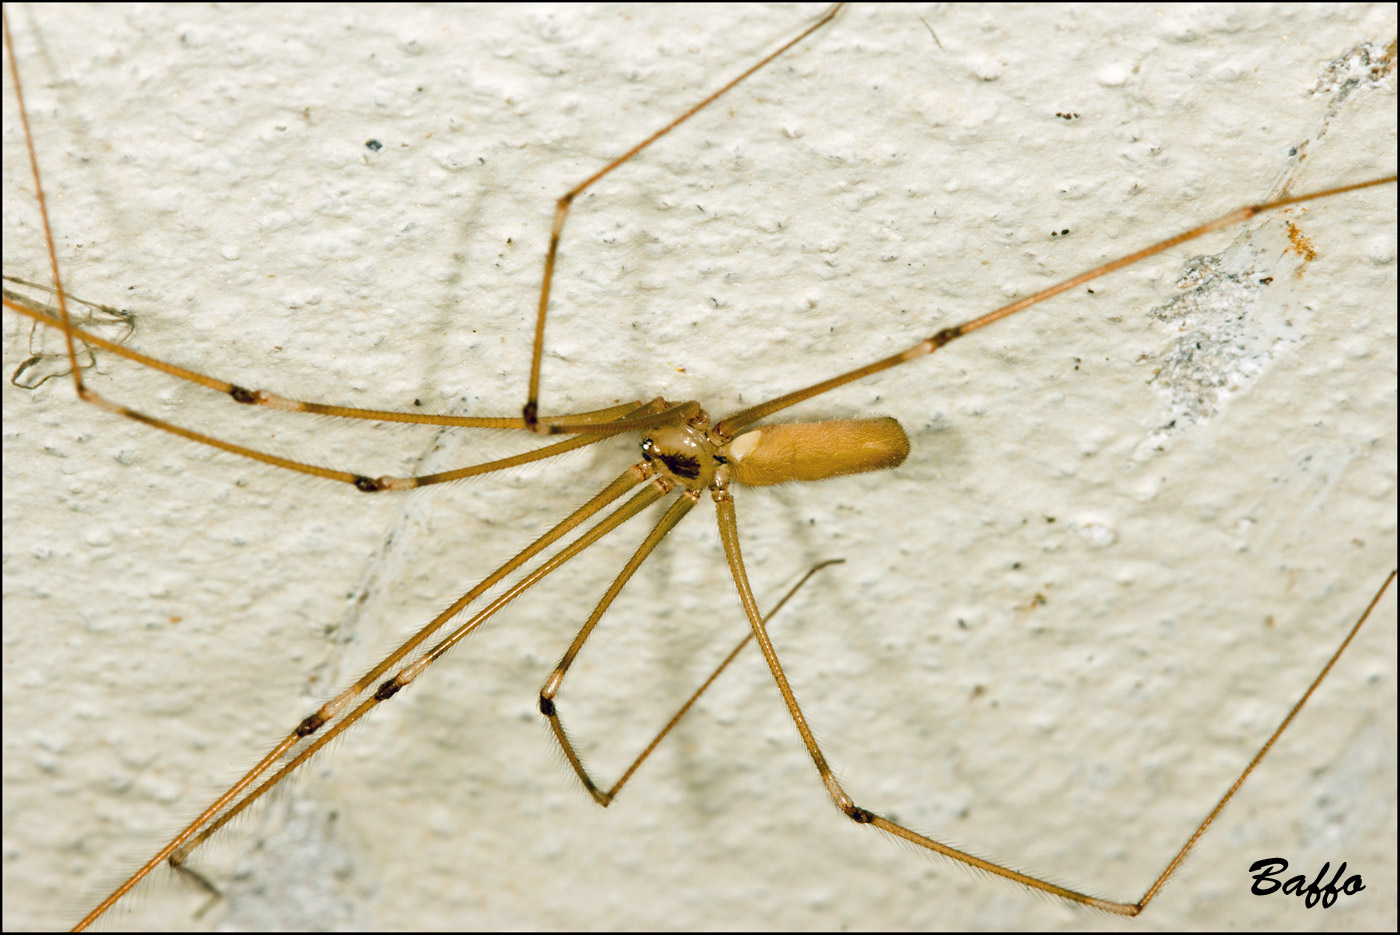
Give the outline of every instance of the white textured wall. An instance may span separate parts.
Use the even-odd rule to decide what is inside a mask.
[[[982,853],[1101,894],[1134,899],[1278,719],[1395,562],[1395,190],[1390,187],[1294,213],[1319,256],[1300,267],[1275,218],[1163,257],[913,365],[802,407],[804,416],[889,412],[908,426],[915,454],[894,474],[740,496],[744,546],[765,603],[814,560],[845,557],[784,614],[774,631],[810,719],[857,801]],[[591,406],[658,392],[725,411],[888,353],[944,326],[1246,201],[1394,171],[1394,79],[1341,93],[1318,76],[1359,44],[1394,41],[1393,5],[1303,8],[849,9],[828,30],[584,200],[568,229],[546,364],[546,406]],[[814,8],[165,8],[13,11],[64,272],[74,294],[134,310],[136,348],[253,385],[358,405],[511,414],[522,402],[530,313],[554,197],[813,16]],[[179,443],[77,404],[62,381],[18,391],[8,375],[29,352],[27,324],[5,319],[5,928],[68,924],[324,696],[634,457],[627,448],[416,497],[366,497]],[[730,674],[606,813],[579,792],[534,711],[535,691],[622,556],[617,548],[541,587],[315,764],[298,784],[198,859],[228,898],[199,916],[200,896],[164,874],[117,919],[130,927],[1071,928],[1114,924],[917,855],[847,824],[829,805],[756,654]],[[1393,593],[1304,720],[1140,924],[1144,927],[1395,928],[1395,601]],[[689,520],[636,581],[559,700],[594,763],[611,776],[745,628],[706,509]],[[263,418],[107,359],[104,391],[190,426],[369,473],[421,471],[494,451],[489,439]],[[1242,868],[1277,853],[1305,868],[1346,859],[1371,888],[1330,913],[1243,894]],[[1224,251],[1221,274],[1273,281],[1256,302],[1230,295],[1184,333],[1151,318],[1192,256]],[[45,275],[6,79],[4,272]],[[1181,408],[1183,385],[1229,384]]]

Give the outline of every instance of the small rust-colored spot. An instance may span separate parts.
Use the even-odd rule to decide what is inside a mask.
[[[180,615],[172,615],[168,618],[168,622],[173,625],[178,625],[183,621],[183,617]]]
[[[1292,252],[1296,254],[1306,263],[1310,262],[1318,257],[1316,251],[1310,240],[1302,230],[1291,222],[1286,222],[1287,234]],[[1296,276],[1301,277],[1303,269],[1299,268]]]
[[[1033,610],[1037,607],[1046,605],[1048,601],[1047,597],[1041,592],[1037,592],[1023,605],[1019,609],[1024,612],[1028,612]]]

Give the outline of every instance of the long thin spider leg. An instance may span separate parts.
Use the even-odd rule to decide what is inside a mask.
[[[1139,912],[1154,898],[1233,797],[1296,717],[1323,681],[1369,617],[1395,579],[1397,572],[1393,569],[1365,609],[1337,648],[1302,695],[1244,769],[1144,894],[1137,904]]]
[[[600,441],[619,433],[629,431],[638,424],[648,428],[688,417],[689,409],[686,405],[672,406],[658,396],[644,405],[632,402],[582,415],[589,418],[589,426],[597,425],[599,432],[586,434],[524,453],[481,464],[431,474],[402,478],[378,477],[375,482],[386,485],[386,489],[403,490],[454,481],[544,459]],[[597,423],[592,420],[605,414],[621,416],[606,422]]]
[[[215,829],[205,827],[216,821],[215,828],[244,807],[324,744],[316,743],[239,804],[240,796],[306,738],[318,731],[478,597],[636,485],[648,479],[651,469],[631,467],[594,497],[489,575],[450,605],[346,689],[304,719],[268,753],[154,855],[85,916],[73,929],[85,929],[168,858],[179,862]],[[342,719],[321,740],[339,733],[347,722]]]
[[[759,613],[742,559],[732,495],[724,485],[716,485],[712,490],[721,538],[734,581],[758,643],[801,738],[829,794],[839,809],[858,824],[873,824],[901,838],[974,867],[1071,901],[1122,914],[1131,914],[1132,907],[1102,900],[1012,870],[912,832],[857,805],[836,780],[799,706]]]
[[[574,199],[603,178],[761,69],[831,21],[844,4],[838,3],[830,7],[796,36],[746,69],[734,78],[593,174],[558,199],[545,261],[537,311],[526,403],[523,408],[523,420],[531,430],[558,431],[568,424],[568,417],[542,419],[537,415],[546,317],[563,226]]]
[[[76,392],[80,398],[84,398],[85,390],[71,329],[71,323],[58,263],[47,205],[47,198],[42,182],[19,71],[7,11],[0,7],[0,25],[3,29],[3,39],[25,139],[27,157],[35,187],[35,192],[44,233],[55,295],[64,331],[66,351]]]
[[[7,14],[3,14],[3,37],[26,143],[26,150],[39,208],[54,288],[57,309],[6,291],[3,307],[62,331],[76,395],[85,402],[181,438],[276,467],[347,484],[363,492],[406,489],[451,481],[545,459],[613,434],[666,424],[675,419],[694,417],[698,404],[681,404],[673,412],[654,409],[625,421],[618,420],[640,404],[633,402],[566,417],[583,437],[515,456],[465,468],[422,477],[369,476],[364,473],[335,469],[290,459],[226,441],[159,419],[107,398],[85,385],[76,344],[79,340],[159,372],[214,390],[241,404],[268,407],[277,410],[373,421],[430,424],[497,429],[520,429],[527,426],[524,419],[436,416],[420,413],[364,409],[293,399],[258,389],[251,389],[143,354],[81,329],[73,324],[55,250],[46,197],[32,136]]]
[[[392,668],[435,634],[445,623],[475,600],[550,546],[561,539],[637,484],[647,479],[647,474],[633,467],[626,470],[592,498],[466,592],[423,627],[333,699],[322,706],[298,726],[298,736],[307,736],[329,721],[352,700],[378,681]]]
[[[260,390],[252,390],[135,352],[85,332],[73,325],[55,249],[46,195],[33,138],[7,12],[0,11],[4,41],[19,115],[23,127],[27,156],[43,229],[57,307],[53,308],[7,294],[4,307],[58,329],[63,333],[75,391],[79,398],[120,413],[125,408],[105,399],[86,386],[78,362],[75,337],[151,368],[225,394],[236,402],[285,410],[380,421],[414,422],[488,428],[524,428],[524,420],[496,418],[432,417],[419,413],[367,410],[294,400]],[[159,427],[163,424],[126,409],[133,418]],[[198,433],[177,432],[192,440],[204,440]],[[267,461],[276,464],[280,458]]]
[[[541,460],[600,441],[607,436],[670,421],[688,412],[684,406],[641,410],[635,401],[577,415],[582,424],[579,437],[544,446],[536,450],[464,468],[417,477],[373,476],[294,460],[230,442],[171,423],[102,396],[84,385],[79,398],[113,413],[184,439],[283,469],[348,484],[363,492],[409,489],[457,480]],[[65,326],[37,310],[6,297],[3,306],[63,331],[68,340],[77,339],[155,370],[214,389],[239,402],[269,406],[280,410],[369,420],[504,429],[522,429],[522,420],[466,417],[433,416],[377,410],[354,409],[285,399],[259,390],[250,391],[218,379],[187,370],[133,350],[72,325]],[[592,426],[599,429],[584,435]]]
[[[1331,658],[1258,753],[1139,901],[1128,903],[1100,899],[1012,869],[938,842],[857,805],[835,778],[800,709],[757,608],[743,563],[732,496],[723,482],[712,488],[723,545],[739,595],[756,637],[786,705],[823,782],[837,807],[857,824],[869,824],[906,841],[978,869],[1068,901],[1119,915],[1136,916],[1150,902],[1252,771],[1323,680],[1371,612],[1395,576],[1393,571]]]
[[[538,705],[568,761],[591,796],[604,808],[609,804],[616,788],[605,793],[594,783],[569,740],[558,716],[554,700],[566,674],[600,619],[632,576],[651,554],[660,542],[694,506],[699,492],[685,489],[637,548],[610,585],[540,690]]]
[[[386,475],[377,477],[296,461],[225,441],[161,420],[87,390],[84,400],[114,413],[189,440],[284,469],[350,484],[364,492],[404,490],[450,482],[542,460],[591,444],[608,436],[652,428],[695,417],[699,411],[698,403],[663,404],[659,398],[645,408],[637,400],[597,410],[567,415],[573,424],[555,430],[582,436],[514,456],[434,474],[403,477]],[[266,406],[285,411],[377,421],[498,429],[522,429],[524,421],[516,419],[440,416],[384,410],[358,409],[292,400],[259,390],[247,390],[222,380],[151,357],[54,318],[51,308],[7,291],[4,306],[88,343],[147,367],[215,390],[239,402]]]
[[[582,764],[557,717],[551,696],[546,714],[551,720],[551,726],[569,761],[594,799],[606,808],[651,754],[679,723],[702,695],[754,638],[751,630],[725,657],[702,683],[678,709],[606,792],[600,792]],[[832,559],[814,565],[785,593],[764,618],[765,623],[771,621],[793,596],[820,570],[830,565],[842,563],[845,559]],[[557,683],[551,677],[552,687],[557,691],[562,684],[563,672],[559,670]],[[542,696],[541,705],[543,711],[546,702]]]
[[[791,406],[849,383],[931,354],[957,339],[1038,304],[1078,286],[1212,232],[1236,225],[1256,215],[1309,201],[1396,182],[1396,176],[1391,176],[1252,205],[1247,205],[1176,235],[1099,266],[977,317],[942,330],[901,352],[812,385],[729,415],[715,425],[714,430],[723,439],[731,439],[746,427]]]
[[[170,855],[171,863],[181,862],[199,845],[323,748],[328,743],[379,704],[390,699],[413,682],[430,666],[512,601],[578,554],[590,547],[605,535],[642,512],[673,489],[672,482],[656,477],[653,482],[612,513],[526,576],[428,651],[378,686],[375,692],[289,760],[253,791],[232,804]],[[648,477],[651,469],[644,462],[630,469],[643,478]]]
[[[526,427],[522,418],[450,416],[439,414],[358,408],[289,398],[261,389],[248,389],[218,377],[182,367],[126,347],[70,323],[65,325],[56,308],[5,289],[3,300],[4,307],[79,340],[146,367],[217,392],[240,404],[268,407],[276,410],[367,421],[435,425],[454,427],[521,430]],[[623,419],[641,403],[634,401],[596,410],[563,414],[557,420],[567,420],[567,424],[550,424],[551,433],[585,434],[593,436],[618,434],[652,428],[695,416],[700,407],[694,402],[683,402],[644,416],[633,415]],[[87,389],[86,401],[95,402],[110,410],[116,409],[148,423],[154,420]],[[66,295],[66,299],[92,304]],[[246,453],[248,449],[238,449],[236,453]]]
[[[229,397],[232,401],[245,405],[261,406],[278,410],[361,420],[501,429],[524,429],[523,419],[499,417],[465,417],[351,407],[285,397],[263,389],[250,389],[222,378],[180,366],[134,350],[91,333],[69,321],[66,325],[60,309],[10,290],[4,291],[3,307],[60,332],[70,339],[74,338],[151,369]],[[590,421],[588,412],[570,416],[580,421]],[[65,293],[65,301],[83,301]]]

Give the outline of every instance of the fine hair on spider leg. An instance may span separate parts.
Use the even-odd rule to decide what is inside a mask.
[[[1155,322],[1186,260],[1230,246],[1233,233],[1178,251],[916,363],[805,405],[794,417],[899,416],[914,445],[900,472],[746,494],[738,501],[744,551],[764,605],[817,559],[847,558],[804,588],[773,632],[811,721],[856,800],[995,857],[1118,897],[1140,890],[1231,777],[1317,666],[1393,561],[1393,225],[1393,192],[1322,203],[1290,216],[1318,250],[1302,264],[1264,220],[1253,268],[1277,282],[1249,312],[1248,354],[1214,371],[1240,380],[1170,432],[1165,377],[1195,322]],[[1379,9],[1341,8],[1324,19],[1271,21],[1243,12],[1151,23],[1120,14],[847,10],[818,40],[580,201],[566,231],[547,341],[545,412],[644,398],[699,399],[717,416],[905,347],[916,338],[1264,194],[1290,170],[1294,192],[1383,174],[1395,161],[1383,79],[1328,92],[1322,66],[1395,31]],[[421,13],[378,23],[368,10],[331,25],[312,11],[151,14],[58,26],[34,9],[18,21],[23,63],[51,107],[35,110],[66,281],[79,297],[136,309],[134,348],[277,391],[395,408],[514,415],[522,399],[529,323],[554,197],[800,24],[802,11]],[[113,878],[207,794],[384,649],[637,457],[628,445],[439,492],[377,499],[181,446],[77,404],[64,389],[6,400],[8,490],[45,531],[7,523],[6,607],[50,624],[27,653],[20,721],[27,765],[5,789],[43,822],[5,878],[69,904]],[[589,805],[537,726],[534,693],[628,549],[590,552],[359,729],[292,792],[196,857],[227,898],[196,920],[202,896],[159,885],[123,924],[345,925],[393,918],[588,924],[924,924],[1073,924],[1100,923],[873,841],[831,810],[756,653],[739,662],[607,811]],[[1247,911],[1252,925],[1297,911],[1216,881],[1245,855],[1329,840],[1377,885],[1389,877],[1365,831],[1386,825],[1393,790],[1393,652],[1380,648],[1329,681],[1314,728],[1266,765],[1142,925],[1202,925]],[[690,519],[636,577],[569,678],[564,709],[602,775],[612,775],[746,628],[709,521]],[[254,431],[329,463],[415,473],[421,451],[449,465],[474,460],[479,439],[403,429],[352,434],[313,419]],[[122,400],[150,393],[172,418],[225,429],[228,404],[123,370]],[[6,229],[6,269],[38,280],[23,254],[43,247]],[[267,86],[263,78],[289,63],[326,84]],[[15,182],[7,108],[5,210],[33,187]],[[361,114],[336,104],[346,87],[373,90]],[[138,119],[154,96],[172,103],[168,124]],[[1394,634],[1393,602],[1368,634]],[[207,85],[170,49],[207,64]],[[68,116],[95,99],[111,116]],[[1306,172],[1286,152],[1307,142]]]

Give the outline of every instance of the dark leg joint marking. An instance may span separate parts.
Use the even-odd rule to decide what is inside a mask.
[[[299,725],[295,732],[298,737],[305,737],[311,735],[327,722],[324,717],[318,712],[304,719]]]
[[[397,694],[401,687],[396,682],[396,680],[391,678],[380,685],[375,694],[375,699],[379,701],[385,701]]]
[[[227,394],[236,402],[242,404],[251,404],[255,403],[256,399],[254,392],[238,385],[232,385]]]
[[[383,488],[376,479],[361,475],[356,475],[353,482],[356,489],[362,492],[376,492]]]
[[[846,813],[849,818],[858,824],[865,824],[872,823],[876,816],[866,809],[854,805]]]
[[[539,707],[541,714],[547,717],[553,717],[555,713],[555,707],[553,701],[541,694],[539,701]]]

